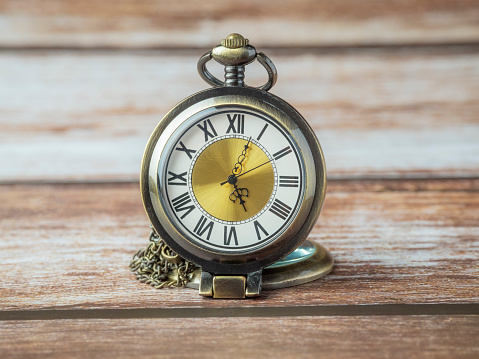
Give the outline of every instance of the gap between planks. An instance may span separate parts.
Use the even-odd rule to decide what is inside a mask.
[[[386,189],[391,191],[410,190],[430,190],[429,188],[415,188],[422,183],[435,183],[441,186],[440,190],[459,189],[457,184],[462,184],[459,186],[461,191],[479,191],[479,176],[464,176],[450,177],[436,176],[432,175],[427,177],[421,176],[413,177],[415,176],[401,178],[384,176],[380,177],[344,176],[336,176],[328,176],[327,181],[328,186],[334,185],[335,186],[360,184],[373,187],[377,185],[393,185]],[[107,186],[112,185],[135,185],[139,186],[139,181],[131,179],[63,179],[59,180],[43,179],[21,179],[17,180],[0,180],[0,186],[49,186],[53,185],[66,186],[103,185]],[[409,184],[406,188],[403,184]],[[432,190],[437,190],[437,188],[433,188]]]
[[[317,55],[327,55],[380,52],[390,53],[403,52],[420,54],[424,52],[429,54],[434,53],[442,54],[461,53],[475,53],[479,52],[479,41],[463,42],[425,43],[418,44],[414,43],[404,43],[353,45],[346,44],[332,45],[323,45],[311,46],[307,45],[289,46],[257,46],[259,51],[277,56],[282,55],[304,55],[308,54]],[[160,53],[163,55],[183,55],[187,56],[196,55],[202,51],[209,51],[216,45],[213,41],[210,46],[148,46],[130,47],[106,45],[99,46],[83,45],[6,45],[0,44],[0,53],[19,52],[76,52],[88,54],[89,53],[121,53],[130,54],[153,53]]]
[[[292,316],[296,317],[313,316],[396,316],[451,315],[479,315],[479,303],[459,303],[457,304],[385,304],[363,305],[337,305],[282,307],[261,307],[185,308],[142,308],[63,310],[34,310],[0,311],[0,321],[23,320],[48,320],[71,319],[129,319],[152,318],[173,318],[246,317],[279,317]]]

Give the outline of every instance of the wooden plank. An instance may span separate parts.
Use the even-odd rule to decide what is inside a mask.
[[[244,0],[239,4],[233,1],[216,0],[201,2],[191,0],[175,2],[123,0],[115,1],[99,1],[89,0],[78,3],[68,1],[54,0],[47,3],[36,0],[1,0],[0,5],[0,47],[121,47],[125,48],[185,46],[192,47],[209,47],[231,32],[239,32],[250,37],[255,37],[254,43],[263,46],[340,46],[382,44],[464,43],[469,42],[477,43],[479,36],[479,5],[476,1],[466,0],[450,2],[438,0],[424,0],[411,2],[398,0],[385,2],[378,0],[357,1],[347,0],[338,2],[305,0],[292,1],[282,0],[268,6],[258,1]]]
[[[478,354],[479,316],[388,316],[384,317],[293,317],[265,318],[200,318],[106,320],[106,319],[2,322],[1,329],[0,355],[4,357],[95,358],[111,357],[120,358],[196,358],[203,357],[214,358],[237,357],[286,358],[338,358],[475,358]]]
[[[295,106],[310,122],[322,144],[330,178],[390,178],[432,176],[447,177],[476,176],[479,172],[479,123],[477,115],[479,111],[479,54],[468,47],[444,52],[432,49],[409,51],[368,51],[337,53],[272,53],[271,57],[278,67],[280,81],[272,91]],[[54,52],[14,52],[0,53],[0,169],[0,181],[37,180],[137,180],[142,153],[151,132],[163,115],[180,100],[208,86],[196,74],[197,51],[180,54],[157,51],[136,53],[120,52]],[[253,64],[247,75],[247,84],[260,85],[266,79],[260,64]],[[219,66],[212,69],[221,73]]]
[[[406,181],[343,181],[330,183],[323,213],[309,238],[322,244],[330,250],[336,261],[333,273],[324,278],[298,287],[265,292],[262,297],[254,301],[255,306],[285,306],[411,303],[479,303],[477,280],[479,268],[476,264],[478,255],[479,180],[430,181],[410,180]],[[157,290],[136,280],[128,268],[131,255],[147,245],[148,223],[141,204],[138,184],[96,185],[78,185],[0,185],[1,208],[0,275],[2,282],[0,289],[0,310],[115,308],[195,307],[252,306],[251,301],[221,301],[204,299],[191,289],[173,289]]]

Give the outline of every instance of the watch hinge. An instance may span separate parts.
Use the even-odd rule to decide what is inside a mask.
[[[205,296],[212,296],[213,298],[224,299],[239,299],[247,297],[256,297],[260,295],[262,282],[262,270],[254,272],[244,275],[214,275],[206,271],[202,271],[199,289],[199,294]]]

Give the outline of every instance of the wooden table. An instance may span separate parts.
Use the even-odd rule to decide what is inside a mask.
[[[429,358],[479,358],[479,3],[475,1],[315,1],[305,0],[264,3],[257,1],[136,1],[132,0],[68,2],[0,0],[0,201],[0,357],[104,358],[194,357]],[[142,151],[152,130],[165,113],[183,97],[207,87],[196,73],[197,58],[231,32],[240,32],[275,62],[280,76],[272,91],[295,106],[311,123],[325,151],[329,181],[324,211],[309,238],[327,247],[337,261],[331,275],[303,286],[265,292],[261,298],[243,301],[206,299],[189,289],[155,289],[137,281],[127,267],[134,252],[147,244],[148,222],[141,203],[138,181]],[[259,86],[266,79],[259,65],[247,70],[246,83]]]

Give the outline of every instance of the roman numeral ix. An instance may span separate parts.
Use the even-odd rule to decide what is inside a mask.
[[[230,114],[227,114],[229,125],[227,130],[226,133],[228,133],[231,131],[234,133],[239,133],[244,134],[244,115],[240,114],[234,114],[232,118]]]
[[[279,176],[279,186],[282,187],[298,187],[299,185],[299,177],[297,176]]]
[[[291,212],[292,208],[287,205],[281,201],[277,199],[275,199],[270,209],[268,210],[279,217],[284,220],[288,217]]]
[[[224,226],[224,245],[230,245],[232,239],[234,239],[235,246],[236,245],[238,245],[238,241],[235,227],[230,227],[229,234],[228,231],[228,227],[226,226]]]
[[[208,224],[206,224],[207,220],[204,216],[201,216],[195,227],[193,231],[198,235],[201,236],[208,230],[207,238],[205,239],[209,240],[211,235],[214,224],[211,220]]]
[[[186,217],[189,213],[195,209],[194,205],[189,203],[193,202],[192,201],[187,191],[181,195],[175,198],[171,201],[174,209],[177,212],[185,212],[180,218],[182,219]]]
[[[216,131],[212,125],[210,120],[208,119],[204,121],[203,122],[203,126],[200,124],[196,125],[204,132],[205,138],[205,142],[207,142],[210,137],[213,138],[218,135]],[[211,129],[211,133],[210,131]]]
[[[180,174],[176,174],[170,171],[168,171],[168,173],[171,177],[168,178],[168,185],[179,185],[186,186],[187,184],[187,180],[185,177],[187,174],[187,172],[182,173]]]

